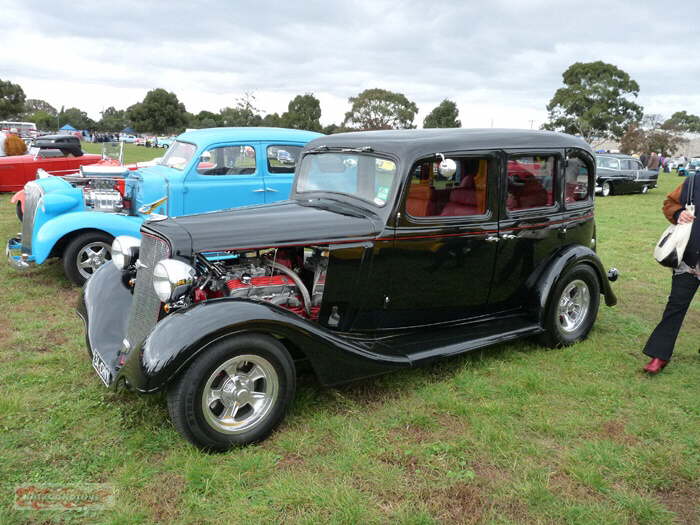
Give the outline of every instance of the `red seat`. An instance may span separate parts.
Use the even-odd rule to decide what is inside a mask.
[[[479,214],[477,199],[476,189],[474,181],[474,177],[470,175],[465,177],[461,182],[459,187],[454,189],[450,193],[449,200],[440,214],[442,216],[457,216],[474,215]]]
[[[407,211],[411,216],[418,217],[436,216],[435,190],[428,185],[418,184],[412,184],[409,190],[406,206]]]

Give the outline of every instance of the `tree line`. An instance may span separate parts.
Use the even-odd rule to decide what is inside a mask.
[[[549,121],[543,125],[543,129],[560,131],[580,136],[594,146],[610,141],[619,142],[622,153],[645,152],[673,153],[685,142],[684,133],[700,133],[700,117],[679,110],[666,120],[659,114],[645,114],[642,106],[636,103],[640,88],[637,82],[627,73],[614,65],[596,61],[587,63],[575,62],[563,74],[563,86],[557,90],[547,106]]]
[[[320,101],[311,93],[296,96],[290,101],[286,112],[266,114],[256,106],[255,94],[247,93],[236,100],[232,106],[221,108],[219,112],[201,111],[196,114],[188,112],[175,93],[159,88],[149,91],[142,101],[122,110],[111,106],[101,112],[101,118],[95,122],[84,111],[74,107],[57,109],[47,102],[39,99],[26,99],[23,89],[17,84],[0,80],[0,120],[24,120],[36,123],[38,128],[44,130],[54,130],[67,123],[78,129],[86,129],[102,132],[114,132],[130,127],[139,132],[158,134],[177,133],[187,128],[270,126],[309,130],[330,133],[353,130],[402,129],[416,128],[414,121],[419,108],[415,103],[407,99],[405,95],[378,88],[368,89],[348,99],[351,107],[340,124],[333,124],[324,127],[320,124],[321,112]],[[423,127],[461,127],[456,103],[445,98],[424,120]]]
[[[379,88],[367,89],[347,99],[350,107],[342,122],[323,127],[320,123],[321,111],[320,101],[311,93],[296,96],[289,102],[286,113],[266,113],[257,108],[254,94],[246,93],[231,106],[222,108],[218,112],[202,111],[196,114],[189,113],[174,93],[161,88],[149,91],[142,101],[124,109],[109,107],[102,112],[99,121],[92,121],[84,111],[74,107],[58,110],[43,100],[26,98],[20,85],[0,80],[0,119],[17,119],[34,121],[40,129],[51,130],[68,123],[76,128],[112,132],[131,127],[137,131],[157,134],[176,133],[184,129],[227,126],[265,126],[295,128],[330,133],[353,130],[414,129],[418,106],[403,94]],[[617,141],[624,152],[643,151],[673,152],[684,142],[683,133],[690,132],[700,133],[700,117],[680,110],[666,119],[659,115],[645,114],[643,107],[636,102],[640,89],[639,85],[629,74],[612,64],[596,61],[587,63],[575,62],[563,74],[563,87],[558,88],[547,105],[548,120],[541,128],[578,135],[595,146],[607,141]],[[423,122],[424,128],[445,128],[462,127],[455,101],[445,99],[427,115]]]

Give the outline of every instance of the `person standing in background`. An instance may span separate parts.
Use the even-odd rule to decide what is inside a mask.
[[[647,163],[649,158],[648,156],[644,151],[639,157],[639,159],[642,164],[645,168],[647,167]]]
[[[660,160],[656,153],[652,152],[647,162],[647,169],[654,171],[658,171],[659,170],[659,166]]]

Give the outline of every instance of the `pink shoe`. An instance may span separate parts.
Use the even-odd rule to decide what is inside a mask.
[[[657,358],[652,358],[650,362],[642,369],[649,374],[657,374],[667,365],[669,361],[667,361]]]

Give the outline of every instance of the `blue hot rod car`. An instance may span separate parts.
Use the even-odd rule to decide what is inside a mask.
[[[76,176],[64,177],[44,176],[25,185],[25,202],[21,233],[7,242],[6,254],[11,265],[20,270],[42,262],[51,257],[62,257],[66,276],[75,284],[82,285],[99,266],[111,258],[111,245],[115,236],[126,235],[140,237],[140,226],[151,212],[168,216],[181,216],[242,206],[268,203],[288,198],[296,160],[303,146],[320,134],[306,131],[271,128],[214,128],[187,132],[178,136],[162,158],[151,166],[134,171],[118,166],[86,166]]]

